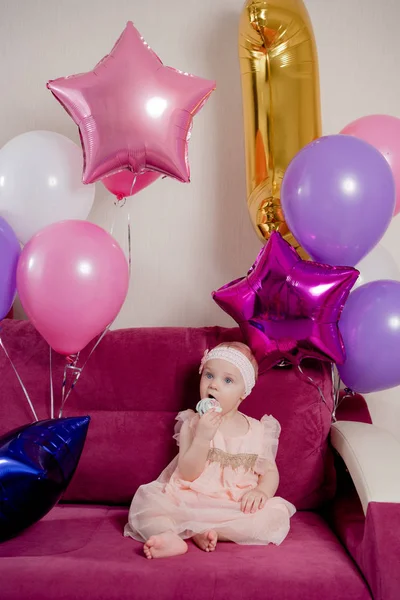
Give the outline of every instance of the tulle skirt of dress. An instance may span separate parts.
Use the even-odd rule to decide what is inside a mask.
[[[214,529],[224,538],[238,544],[261,545],[272,543],[279,545],[286,537],[290,528],[290,518],[295,512],[295,506],[278,496],[268,500],[264,508],[252,514],[242,513],[240,502],[228,498],[214,497],[199,493],[191,489],[179,490],[173,485],[155,481],[139,488],[132,502],[129,514],[129,521],[124,530],[124,535],[143,542],[151,536],[171,529],[183,539]]]

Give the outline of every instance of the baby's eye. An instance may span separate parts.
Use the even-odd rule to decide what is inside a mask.
[[[226,379],[225,377],[225,383],[229,384],[234,382],[233,381],[231,378],[227,377]]]
[[[207,379],[212,379],[212,377],[213,377],[211,373],[207,372],[205,376],[206,376]]]

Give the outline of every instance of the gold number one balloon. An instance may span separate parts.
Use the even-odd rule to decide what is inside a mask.
[[[273,231],[279,231],[305,258],[306,254],[298,245],[288,228],[281,209],[280,196],[281,183],[288,164],[302,147],[321,135],[319,80],[316,46],[310,18],[302,0],[247,0],[241,14],[239,33],[239,51],[242,87],[245,137],[247,188],[247,203],[252,223],[261,241],[267,241]]]

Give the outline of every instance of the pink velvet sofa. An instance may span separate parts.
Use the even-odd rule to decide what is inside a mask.
[[[94,353],[66,407],[65,416],[90,414],[91,420],[87,442],[77,471],[62,501],[46,517],[19,536],[0,545],[0,600],[226,600],[246,599],[257,600],[398,600],[400,596],[400,501],[398,490],[400,457],[399,444],[389,434],[371,425],[363,399],[346,404],[337,423],[331,426],[332,392],[330,365],[316,361],[303,361],[304,377],[294,368],[275,368],[262,375],[253,393],[243,404],[243,411],[256,418],[272,413],[283,425],[277,460],[281,478],[278,494],[293,502],[298,510],[292,520],[290,534],[281,546],[242,546],[220,543],[215,553],[207,554],[190,544],[185,556],[149,561],[144,558],[140,544],[122,536],[130,501],[138,486],[155,478],[177,451],[172,436],[176,412],[194,406],[198,398],[198,365],[204,350],[226,339],[239,339],[238,329],[209,328],[164,328],[119,330],[108,334]],[[42,418],[49,418],[49,348],[28,322],[3,321],[2,338]],[[31,420],[28,407],[12,371],[2,351],[0,355],[0,434]],[[57,393],[61,385],[63,358],[56,357],[53,379]]]

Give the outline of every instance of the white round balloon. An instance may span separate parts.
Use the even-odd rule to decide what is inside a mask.
[[[360,270],[360,275],[351,291],[367,283],[378,280],[400,280],[400,269],[393,257],[382,245],[378,244],[369,254],[356,265],[356,269]]]
[[[0,214],[14,230],[19,240],[24,244],[36,233],[44,227],[55,222],[67,219],[75,219],[86,220],[94,201],[95,186],[82,184],[82,151],[74,142],[62,135],[52,131],[32,131],[20,135],[9,141],[0,151]]]

